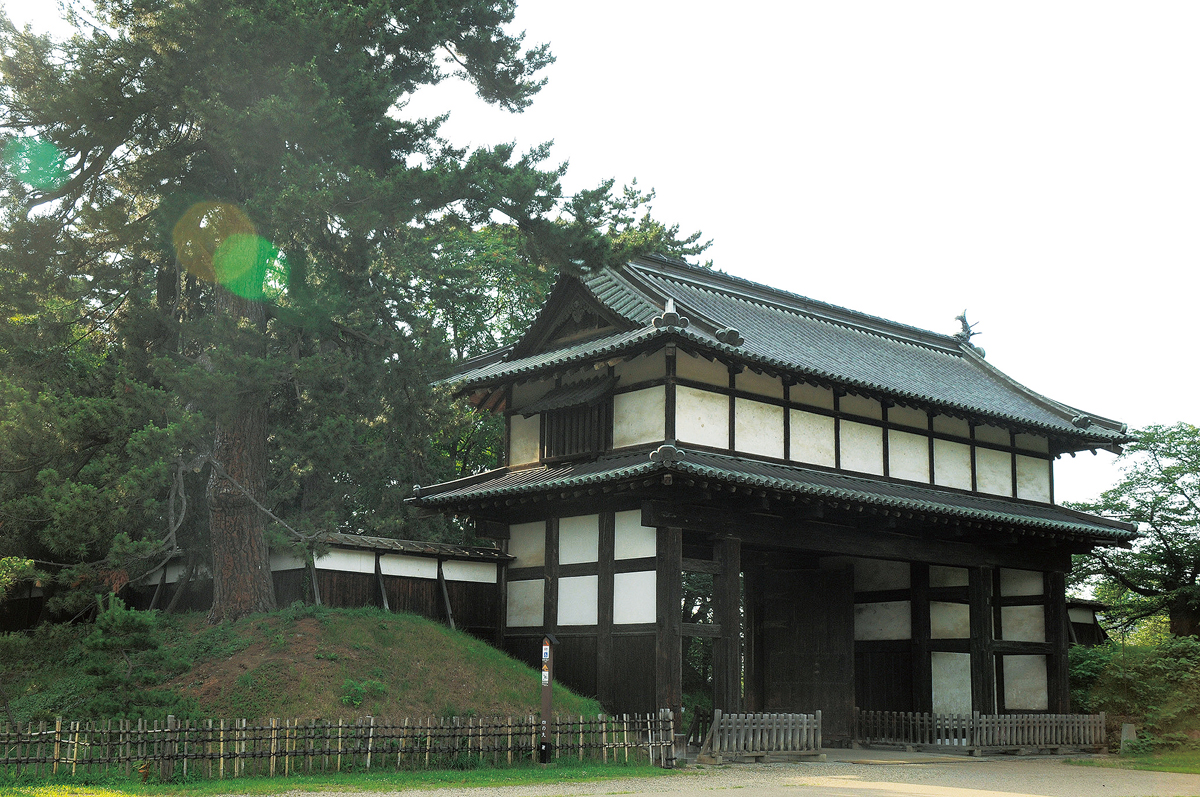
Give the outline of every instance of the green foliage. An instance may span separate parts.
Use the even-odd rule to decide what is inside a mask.
[[[1140,739],[1148,746],[1188,745],[1200,741],[1200,640],[1189,637],[1168,637],[1157,646],[1132,646],[1110,642],[1094,648],[1073,647],[1070,652],[1072,710],[1093,713],[1103,711],[1112,718],[1134,723],[1139,727]]]
[[[1108,617],[1129,627],[1148,617],[1166,613],[1173,635],[1200,636],[1200,428],[1182,422],[1172,426],[1152,426],[1135,432],[1137,441],[1129,445],[1120,457],[1124,464],[1122,480],[1095,502],[1074,504],[1073,508],[1118,518],[1137,525],[1142,535],[1130,549],[1099,548],[1089,555],[1076,557],[1074,579],[1095,582],[1097,597],[1112,605]]]

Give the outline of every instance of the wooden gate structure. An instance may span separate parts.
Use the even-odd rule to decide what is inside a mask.
[[[506,465],[456,481],[416,488],[410,501],[421,508],[474,519],[477,536],[493,539],[512,558],[500,583],[502,645],[532,663],[544,633],[557,636],[557,678],[620,713],[670,707],[681,717],[683,639],[697,635],[713,639],[713,704],[726,713],[823,713],[825,741],[851,742],[855,708],[928,714],[1060,714],[1068,711],[1066,578],[1072,555],[1100,546],[1128,545],[1133,527],[1054,505],[1053,465],[1063,453],[1117,449],[1130,438],[1123,424],[1049,400],[994,369],[972,343],[970,326],[947,336],[851,311],[668,258],[648,257],[561,277],[535,322],[515,345],[465,363],[445,384],[481,410],[504,414]],[[714,583],[699,622],[683,623],[683,573],[708,573]]]

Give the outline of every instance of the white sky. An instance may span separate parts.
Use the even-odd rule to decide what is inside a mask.
[[[966,307],[991,362],[1031,388],[1058,400],[1132,425],[1200,420],[1195,400],[1200,196],[1200,5],[1193,2],[1120,3],[1104,2],[717,2],[521,0],[516,23],[531,43],[549,41],[557,57],[548,85],[529,110],[518,116],[487,108],[456,82],[424,92],[409,105],[408,113],[453,112],[442,132],[456,144],[555,142],[555,159],[571,161],[567,190],[588,187],[608,177],[657,189],[654,216],[715,239],[708,255],[721,270],[808,296],[940,332],[958,331],[954,317]],[[1112,454],[1062,459],[1056,468],[1057,500],[1093,498],[1116,478]],[[55,5],[44,0],[39,7],[10,11],[17,20]]]

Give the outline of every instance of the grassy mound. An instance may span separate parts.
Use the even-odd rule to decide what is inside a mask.
[[[413,615],[387,613],[377,609],[350,610],[300,606],[210,626],[200,614],[170,616],[128,611],[118,605],[107,609],[95,626],[48,626],[31,633],[0,636],[0,696],[11,719],[19,722],[55,718],[160,718],[171,712],[181,718],[319,718],[466,716],[518,716],[538,712],[541,682],[536,671],[477,639]],[[556,686],[555,707],[560,713],[595,714],[600,705]]]

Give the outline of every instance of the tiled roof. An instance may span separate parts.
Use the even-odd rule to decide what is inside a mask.
[[[686,451],[666,446],[654,454],[669,450],[669,455],[652,457],[645,452],[622,454],[582,463],[534,467],[517,470],[502,469],[470,479],[420,489],[411,501],[427,507],[452,506],[483,500],[552,492],[598,484],[614,483],[664,472],[690,475],[727,484],[742,485],[823,500],[920,513],[969,521],[989,522],[1068,535],[1082,535],[1097,541],[1121,542],[1136,536],[1132,526],[1052,505],[1013,500],[902,482],[884,480],[706,452]]]
[[[320,536],[319,540],[335,548],[349,548],[361,550],[386,551],[411,555],[463,560],[502,562],[512,560],[512,556],[498,549],[479,546],[465,546],[443,543],[407,540],[341,533],[327,533]]]
[[[527,417],[534,414],[567,407],[591,404],[610,393],[618,381],[605,373],[599,376],[554,388],[541,398],[531,404],[522,407],[521,412]]]
[[[582,276],[579,280],[594,298],[629,324],[628,330],[525,357],[488,361],[452,379],[465,388],[532,376],[540,372],[598,360],[625,351],[646,347],[656,338],[669,338],[768,370],[837,385],[904,403],[984,419],[1081,441],[1081,447],[1129,441],[1123,424],[1058,403],[1022,386],[987,363],[973,348],[954,338],[819,302],[672,259],[649,257]],[[668,299],[674,299],[679,315],[689,318],[689,326],[656,328],[651,323]],[[716,339],[717,331],[735,328],[744,340],[738,347]]]

